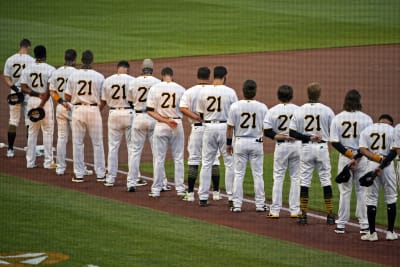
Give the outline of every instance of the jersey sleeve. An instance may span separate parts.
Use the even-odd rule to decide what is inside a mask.
[[[189,102],[190,104],[190,94],[189,96],[190,91],[185,91],[182,96],[179,107],[188,108],[190,107]]]
[[[394,137],[393,148],[397,148],[396,149],[400,148],[400,124],[398,124],[395,128],[394,133]]]
[[[205,114],[204,113],[205,107],[204,95],[201,91],[198,96],[196,107],[196,112],[201,113]]]
[[[106,101],[107,101],[107,91],[106,93],[107,79],[103,84],[101,88],[101,100]]]
[[[233,126],[235,125],[235,105],[231,105],[230,110],[229,108],[227,123],[228,125]]]
[[[4,67],[3,75],[8,77],[12,77],[12,67],[10,63],[10,59],[7,59]]]
[[[368,148],[367,137],[367,130],[366,132],[367,128],[366,130],[362,131],[360,135],[359,144],[360,149],[361,147]]]
[[[263,128],[266,129],[273,129],[271,114],[272,116],[271,111],[267,111],[265,117],[264,116]]]
[[[294,112],[289,124],[289,129],[296,131],[298,131],[298,120],[297,118],[298,114],[296,111]]]
[[[28,82],[28,69],[26,68],[22,71],[20,79],[20,84],[28,84],[29,80]]]
[[[330,142],[339,142],[339,140],[340,128],[338,128],[337,121],[335,118],[332,121],[330,128]]]
[[[73,75],[71,75],[68,80],[67,83],[66,88],[64,94],[68,94],[68,95],[72,96],[73,89],[72,86],[73,86],[71,76]]]
[[[156,105],[156,89],[155,87],[151,87],[149,90],[147,97],[147,107],[155,109]]]

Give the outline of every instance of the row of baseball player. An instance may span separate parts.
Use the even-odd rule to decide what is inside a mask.
[[[396,213],[397,194],[395,172],[393,163],[399,143],[399,126],[396,127],[396,141],[392,116],[385,114],[379,117],[379,122],[373,124],[371,118],[361,111],[361,97],[357,90],[351,90],[345,95],[344,111],[335,116],[330,108],[319,102],[322,87],[317,83],[311,83],[307,88],[309,102],[300,107],[292,104],[293,90],[288,84],[280,86],[277,93],[280,103],[269,110],[266,105],[255,100],[257,84],[249,79],[243,85],[244,99],[239,101],[234,90],[225,85],[227,70],[224,66],[214,67],[213,82],[209,84],[211,71],[206,67],[198,68],[198,85],[187,90],[173,81],[173,70],[167,66],[161,71],[162,81],[152,76],[153,63],[150,59],[143,60],[142,75],[135,78],[129,75],[129,63],[121,60],[117,66],[117,73],[105,79],[103,75],[92,69],[93,53],[88,50],[83,52],[81,69],[76,69],[76,51],[69,48],[65,53],[65,65],[56,70],[46,63],[46,50],[44,46],[36,46],[34,50],[35,60],[29,56],[30,41],[23,39],[19,52],[7,60],[4,70],[5,79],[13,91],[21,90],[28,97],[26,110],[42,107],[46,115],[41,120],[28,123],[27,169],[36,167],[35,147],[39,129],[42,129],[45,152],[44,168],[53,168],[52,141],[54,125],[53,99],[57,104],[55,113],[58,125],[57,158],[56,173],[65,174],[65,153],[70,121],[72,131],[74,168],[73,182],[83,182],[85,173],[83,153],[83,140],[87,130],[93,144],[94,168],[98,180],[109,186],[114,186],[118,163],[118,149],[124,133],[128,145],[129,171],[127,179],[127,190],[132,193],[136,190],[141,152],[146,138],[150,138],[153,153],[154,178],[149,196],[157,198],[165,188],[163,181],[165,176],[164,165],[167,148],[171,147],[174,163],[174,181],[177,195],[188,201],[195,201],[194,186],[201,165],[198,196],[200,206],[207,206],[211,181],[213,182],[213,200],[220,200],[218,157],[220,152],[224,160],[225,170],[225,185],[231,212],[241,212],[243,197],[243,179],[247,161],[250,161],[254,182],[256,211],[268,211],[267,218],[278,219],[282,203],[282,188],[285,172],[289,169],[291,184],[289,199],[290,216],[299,219],[298,224],[307,224],[308,193],[313,171],[317,169],[323,190],[327,213],[327,224],[337,224],[335,233],[344,233],[350,214],[350,199],[353,183],[357,194],[357,215],[363,240],[375,241],[378,237],[374,228],[379,187],[383,186],[388,210],[388,229],[386,239],[391,240],[398,239],[393,230]],[[328,141],[340,152],[339,171],[346,165],[351,165],[352,177],[348,182],[339,184],[340,196],[338,218],[335,222],[332,202],[331,167],[329,158]],[[269,210],[265,203],[263,172],[263,135],[275,140],[272,205]],[[8,131],[8,157],[14,156],[13,145],[19,120],[22,104],[10,105],[10,119]],[[188,116],[192,127],[188,145],[188,189],[184,184],[184,165],[183,161],[184,135],[182,123],[182,115]],[[108,126],[109,154],[106,174],[102,129],[101,111],[105,104],[109,106]],[[371,169],[380,174],[371,187],[364,188],[359,185],[358,178]]]

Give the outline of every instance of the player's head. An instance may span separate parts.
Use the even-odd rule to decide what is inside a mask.
[[[243,94],[246,100],[247,99],[253,99],[256,95],[257,84],[256,83],[254,80],[246,80],[243,84]]]
[[[287,103],[291,101],[293,97],[293,88],[289,85],[281,85],[280,87],[279,85],[277,92],[277,96],[280,101],[284,103]]]
[[[83,64],[88,65],[92,64],[94,57],[94,56],[92,52],[93,51],[87,50],[82,53],[82,57],[81,60]]]
[[[65,65],[74,65],[76,61],[77,56],[77,52],[73,49],[67,49],[65,52],[64,58],[65,62]]]
[[[223,66],[216,66],[214,69],[214,79],[221,79],[225,78],[225,77],[227,74],[227,69]]]
[[[34,48],[34,55],[37,61],[38,60],[45,60],[46,58],[46,49],[43,45],[39,45]]]
[[[31,46],[31,43],[29,39],[23,38],[20,42],[20,48],[28,48],[28,50]]]
[[[346,93],[343,106],[343,109],[350,112],[353,111],[357,111],[362,109],[361,100],[361,96],[359,92],[355,89],[351,89]]]
[[[163,68],[161,72],[162,80],[165,81],[172,81],[173,73],[173,72],[172,68],[168,67],[164,67],[166,68]]]
[[[142,65],[142,72],[143,74],[147,74],[151,75],[153,72],[153,65],[154,65],[152,60],[150,59],[144,59]]]
[[[208,67],[200,67],[199,69],[198,67],[197,76],[198,80],[208,81],[209,80],[211,71],[210,70]]]
[[[307,87],[307,90],[308,98],[310,102],[318,102],[321,94],[321,87],[319,83],[315,82],[312,82],[314,83],[310,83]]]
[[[122,60],[118,62],[117,67],[117,72],[120,74],[127,74],[129,71],[130,66],[129,62],[125,60]]]
[[[392,116],[388,114],[383,114],[379,116],[378,121],[378,122],[383,123],[385,123],[393,126],[394,122]]]

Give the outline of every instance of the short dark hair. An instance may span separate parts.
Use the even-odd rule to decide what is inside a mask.
[[[29,39],[23,38],[20,42],[20,47],[24,47],[26,48],[31,47],[31,43]]]
[[[383,114],[379,116],[378,121],[385,120],[389,121],[391,126],[392,125],[394,124],[394,121],[391,115],[387,114]]]
[[[277,91],[277,95],[278,99],[282,102],[288,102],[292,100],[293,96],[293,88],[289,85],[284,84],[284,85],[279,86]]]
[[[125,60],[122,60],[118,62],[117,67],[118,68],[120,67],[129,68],[130,66],[129,62]]]
[[[246,99],[251,99],[255,97],[256,95],[257,84],[256,83],[254,80],[245,80],[243,84],[243,94]]]
[[[343,109],[350,112],[353,111],[358,111],[362,109],[361,100],[361,96],[359,92],[355,89],[351,89],[346,93],[343,106]]]
[[[92,52],[93,51],[87,50],[82,53],[82,57],[81,60],[83,64],[91,64],[93,62],[94,56]]]
[[[224,78],[227,74],[227,69],[223,66],[216,66],[214,69],[214,78],[220,79]]]
[[[314,83],[310,83],[307,87],[307,91],[309,100],[313,102],[318,102],[319,99],[321,94],[321,87],[319,83],[313,82]]]
[[[200,67],[199,69],[198,67],[197,77],[198,79],[203,80],[208,80],[210,78],[210,74],[211,72],[209,68],[207,67]]]
[[[168,67],[164,67],[166,68],[163,68],[161,72],[161,76],[173,76],[173,72],[172,68]]]
[[[46,57],[46,50],[45,46],[41,45],[39,45],[34,48],[34,55],[36,59],[45,59]]]
[[[77,52],[73,49],[67,49],[65,52],[64,58],[65,62],[71,62],[75,61],[77,56]]]

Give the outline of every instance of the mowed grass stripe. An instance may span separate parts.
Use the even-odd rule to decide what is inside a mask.
[[[400,2],[396,0],[357,0],[353,1],[337,0],[321,2],[316,0],[296,1],[285,0],[281,1],[235,0],[206,1],[186,0],[165,1],[161,0],[143,1],[114,0],[110,1],[82,1],[76,0],[62,1],[39,0],[41,1],[0,1],[0,61],[4,62],[9,55],[15,52],[19,40],[23,37],[29,37],[34,45],[43,44],[48,47],[48,63],[56,65],[62,64],[63,51],[68,48],[74,48],[81,52],[85,49],[94,50],[95,62],[113,62],[123,59],[133,59],[171,57],[284,50],[377,44],[400,43]]]
[[[1,231],[0,252],[27,251],[37,252],[46,251],[60,252],[71,256],[69,260],[55,266],[83,266],[89,264],[103,266],[266,266],[377,266],[372,264],[326,252],[225,227],[126,204],[69,190],[54,187],[44,184],[1,174],[0,201],[1,205],[0,218]],[[290,257],[286,254],[290,250]],[[319,260],[323,257],[324,261]]]

